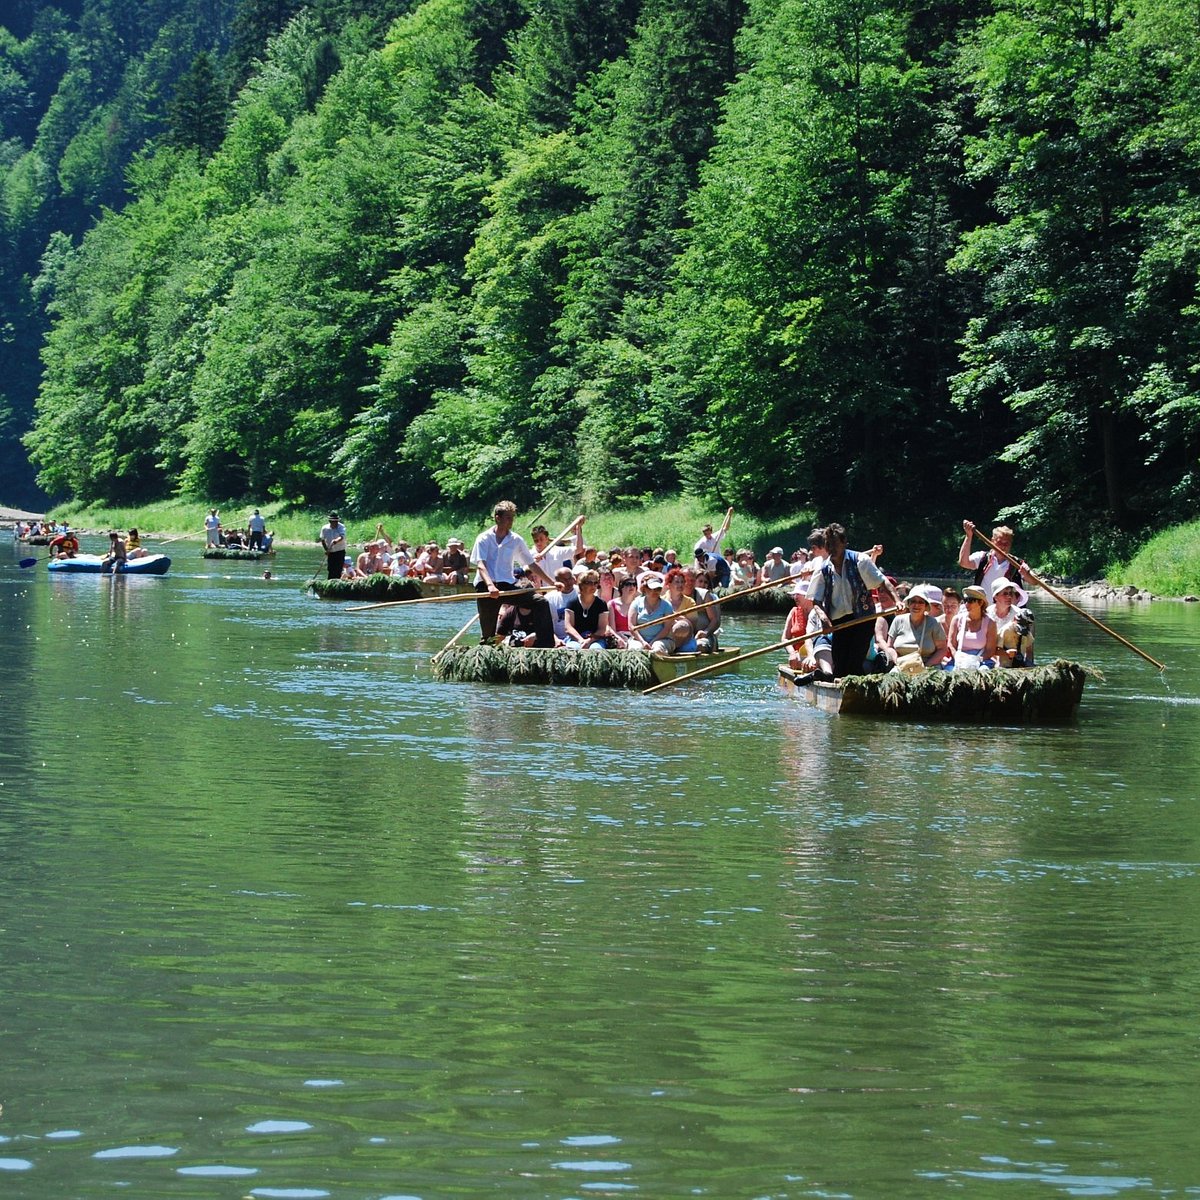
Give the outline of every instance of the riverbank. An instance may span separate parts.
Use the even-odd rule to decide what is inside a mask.
[[[632,544],[676,549],[687,559],[704,523],[719,528],[725,514],[692,497],[679,497],[587,515],[584,531],[585,542],[603,549]],[[82,530],[138,527],[144,539],[193,536],[202,541],[208,508],[195,502],[169,501],[132,508],[109,508],[60,505],[50,515]],[[444,546],[450,537],[460,537],[469,548],[477,534],[490,523],[490,513],[459,508],[439,507],[414,513],[376,514],[355,518],[342,514],[351,546],[373,538],[379,523],[390,537],[416,545],[432,539]],[[782,545],[789,552],[804,544],[816,516],[803,510],[768,519],[735,513],[727,541],[753,549],[760,559],[774,545]],[[259,505],[278,546],[313,546],[327,517],[326,510],[299,510],[283,504]],[[553,505],[539,517],[537,508],[519,514],[515,529],[527,538],[534,516],[554,534],[566,528],[580,512],[564,501]],[[229,501],[216,506],[223,523],[244,529],[253,507]]]
[[[1114,602],[1200,598],[1200,520],[1168,529],[1144,544],[1128,562],[1097,563],[1091,582],[1071,584],[1071,593],[1079,598]],[[603,549],[631,544],[675,548],[685,557],[707,521],[718,527],[724,515],[699,499],[683,496],[588,515],[584,540]],[[884,528],[884,522],[848,522],[852,537],[865,543],[878,537],[888,542],[881,565],[896,576],[931,577],[953,573],[960,534],[950,519],[923,523],[922,532]],[[197,501],[170,500],[133,508],[105,508],[64,504],[52,510],[51,517],[69,520],[75,528],[103,533],[106,529],[137,527],[146,541],[176,538],[204,539],[203,521],[209,508]],[[413,513],[379,514],[345,520],[352,546],[372,538],[379,523],[393,539],[404,538],[412,545],[434,538],[443,547],[451,536],[461,538],[468,546],[489,521],[488,512],[444,506]],[[759,518],[735,512],[727,542],[752,549],[760,560],[774,544],[788,552],[803,544],[816,516],[811,510],[800,510],[774,518]],[[328,513],[277,503],[260,506],[278,546],[313,546]],[[1028,555],[1034,571],[1058,588],[1061,552],[1052,549]],[[565,501],[553,504],[539,519],[554,533],[566,527],[579,512]],[[227,500],[217,507],[225,523],[243,527],[253,507]],[[527,537],[536,509],[519,514],[516,529]],[[945,525],[945,536],[929,531]]]

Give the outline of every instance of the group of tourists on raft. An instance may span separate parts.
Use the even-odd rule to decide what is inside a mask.
[[[973,573],[973,583],[963,588],[899,584],[880,570],[870,554],[848,550],[845,529],[835,524],[825,528],[820,560],[807,585],[799,581],[794,588],[795,606],[785,622],[783,639],[788,645],[789,666],[810,678],[833,679],[849,674],[884,672],[918,673],[924,670],[1017,668],[1034,666],[1033,614],[1027,608],[1028,565],[1010,558],[1013,532],[1007,525],[994,528],[990,540],[995,549],[972,551],[975,525],[965,520],[958,566]]]
[[[901,584],[877,567],[882,545],[860,552],[849,549],[846,530],[837,522],[811,532],[807,551],[799,551],[786,563],[778,546],[768,556],[769,575],[754,582],[791,586],[796,601],[782,631],[792,668],[821,679],[879,671],[915,672],[927,669],[1006,668],[1033,666],[1033,619],[1027,608],[1029,568],[1009,557],[1014,533],[1005,525],[992,530],[992,549],[973,551],[974,525],[966,520],[958,564],[974,576],[964,589]],[[733,510],[717,535],[706,524],[691,563],[677,564],[633,546],[601,556],[583,543],[581,517],[553,544],[543,526],[535,526],[532,549],[513,530],[516,507],[506,500],[494,508],[495,524],[477,537],[468,558],[475,567],[482,640],[527,647],[566,647],[590,651],[633,648],[668,654],[717,651],[721,629],[718,561],[738,563],[739,554],[718,552]],[[732,578],[723,588],[737,590]]]

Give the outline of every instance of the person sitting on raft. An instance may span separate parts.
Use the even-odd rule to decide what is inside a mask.
[[[885,592],[897,608],[900,603],[895,588],[868,554],[849,550],[846,530],[837,522],[825,528],[827,556],[820,567],[811,577],[808,594],[832,623],[832,652],[835,677],[862,673],[873,633],[873,622],[869,619],[876,611],[871,595],[872,588],[879,590],[881,601]],[[851,626],[843,630],[840,625]]]
[[[997,627],[997,664],[1004,668],[1033,667],[1033,615],[1025,607],[1028,602],[1028,594],[1016,584],[1005,578],[999,578],[992,585],[992,604],[987,611]]]
[[[68,529],[51,540],[49,544],[49,557],[54,558],[74,558],[78,553],[80,544],[75,534]]]
[[[382,558],[386,548],[384,543],[377,541],[370,541],[364,544],[362,552],[357,556],[355,567],[355,578],[367,578],[374,574],[388,573],[388,567]]]
[[[599,595],[599,574],[594,571],[586,571],[577,581],[578,594],[566,605],[564,612],[565,637],[563,642],[567,647],[582,650],[605,650],[609,648],[609,606]]]
[[[129,529],[126,541],[126,554],[127,560],[132,560],[144,557],[148,557],[148,552],[141,545],[139,530],[135,527]]]
[[[889,628],[884,654],[894,672],[912,673],[940,664],[945,655],[946,635],[941,626],[931,614],[929,597],[923,585],[911,589],[905,601],[907,611],[893,618]]]
[[[963,590],[963,606],[951,624],[948,642],[952,654],[955,669],[990,668],[995,665],[997,646],[997,631],[995,623],[986,611],[986,595],[981,587],[971,585]]]
[[[824,679],[833,680],[832,655],[828,624],[820,610],[807,595],[807,583],[799,580],[793,587],[794,606],[785,620],[781,641],[789,641],[807,634],[808,640],[787,647],[788,664],[795,672],[813,673]]]
[[[509,646],[528,648],[553,648],[558,644],[555,637],[549,603],[533,586],[532,582],[523,578],[514,586],[519,595],[511,602],[500,607],[496,625],[496,636]]]
[[[630,632],[630,608],[637,595],[637,580],[628,577],[620,580],[612,600],[608,602],[609,606],[609,634],[615,649],[624,649],[636,644]]]
[[[124,539],[119,531],[111,531],[109,535],[110,544],[108,552],[101,560],[101,571],[110,571],[114,574],[123,569],[127,556],[127,547]]]
[[[446,548],[442,556],[442,564],[443,572],[447,582],[461,585],[466,583],[466,575],[469,568],[469,561],[464,551],[463,542],[455,536],[447,541]]]
[[[695,653],[697,649],[696,632],[697,628],[696,613],[691,603],[686,600],[684,594],[684,574],[682,568],[674,567],[665,574],[665,600],[673,609],[673,619],[667,622],[663,632],[651,641],[651,649],[658,653]]]
[[[717,649],[721,620],[721,611],[715,595],[708,585],[708,575],[696,567],[684,567],[683,572],[683,604],[685,608],[696,606],[688,615],[695,627],[697,651],[701,653],[711,653]]]
[[[669,601],[662,595],[665,584],[664,577],[656,572],[645,572],[639,581],[641,593],[633,602],[629,610],[629,638],[631,648],[653,649],[655,641],[666,633],[669,620],[675,612]]]

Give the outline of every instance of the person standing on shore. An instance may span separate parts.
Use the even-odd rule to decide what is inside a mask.
[[[328,522],[321,530],[319,540],[325,552],[327,560],[327,578],[331,580],[341,578],[344,570],[347,545],[345,526],[340,523],[339,515],[335,512],[331,512],[328,517]]]

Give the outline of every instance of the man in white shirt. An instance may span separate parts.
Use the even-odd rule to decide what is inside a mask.
[[[327,578],[331,580],[341,578],[344,570],[347,545],[345,526],[341,524],[337,512],[330,512],[328,522],[321,530],[319,540],[326,554],[327,560]]]
[[[708,556],[717,554],[730,525],[734,509],[730,507],[727,511],[719,531],[714,535],[711,523],[706,523],[702,528],[701,538],[695,543],[694,550],[703,549]]]
[[[249,531],[249,549],[262,551],[263,547],[263,538],[266,529],[265,520],[262,516],[259,509],[255,508],[247,523],[247,527]]]
[[[973,585],[984,587],[985,594],[990,596],[996,580],[1006,578],[1015,584],[1029,581],[1029,570],[1025,561],[1011,562],[1010,557],[1014,534],[1009,526],[998,526],[993,529],[991,539],[997,550],[987,549],[972,553],[970,549],[976,527],[972,521],[963,520],[964,537],[960,549],[959,566],[974,573]]]
[[[487,599],[482,598],[477,602],[483,641],[493,637],[503,593],[514,590],[514,566],[520,565],[531,575],[540,577],[540,582],[553,586],[553,581],[535,561],[532,553],[522,537],[512,531],[516,510],[514,502],[505,500],[498,503],[493,510],[494,525],[476,538],[469,556],[476,569],[474,584],[476,592],[487,593]]]
[[[217,509],[213,508],[205,519],[206,541],[207,546],[216,547],[220,545],[220,534],[221,524]]]

